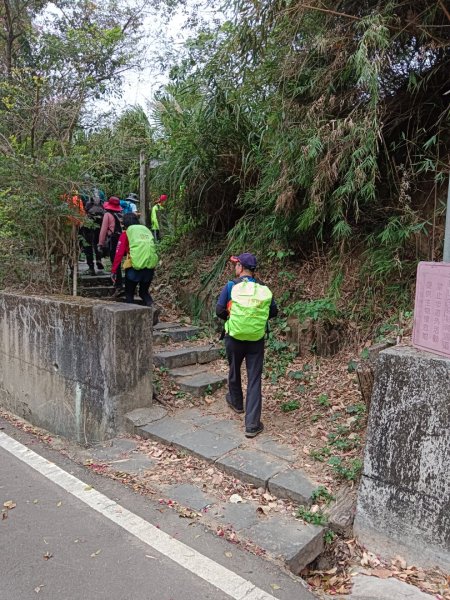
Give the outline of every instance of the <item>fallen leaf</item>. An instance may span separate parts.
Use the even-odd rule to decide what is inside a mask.
[[[243,503],[244,501],[242,497],[238,494],[234,494],[230,497],[229,502],[232,503],[236,504],[239,503]]]
[[[38,593],[39,593],[44,586],[44,584],[42,584],[40,585],[35,588],[34,589],[35,592]]]
[[[193,511],[192,510],[183,508],[183,509],[180,510],[179,515],[180,518],[187,518],[192,519],[196,517],[197,515],[198,514]]]
[[[267,515],[270,511],[271,510],[269,506],[261,505],[257,507],[256,511],[265,515]]]
[[[146,555],[145,554],[146,558],[150,558],[151,559],[157,560],[157,557],[150,555]]]
[[[281,589],[281,586],[277,585],[279,584],[272,583],[274,584],[270,584],[270,587],[275,590],[277,590]]]
[[[226,552],[224,553],[226,557],[231,558],[233,556],[231,552],[227,551],[229,552]]]
[[[402,569],[406,569],[407,568],[407,564],[406,560],[402,557],[398,555],[393,559],[392,563],[395,565],[396,565]]]
[[[390,578],[393,574],[392,570],[381,568],[377,568],[372,570],[372,575],[381,579],[386,579]]]
[[[59,501],[56,506],[59,507],[61,507],[62,503],[62,501]]]
[[[33,499],[33,504],[37,504],[38,502],[38,501],[36,498],[34,501]]]
[[[271,502],[277,499],[276,498],[270,494],[266,492],[262,496],[266,501]]]
[[[47,560],[48,560],[54,556],[49,552],[46,552],[43,556],[44,559]]]
[[[86,485],[84,489],[84,491],[89,491],[93,489],[92,486],[88,485]]]
[[[16,507],[16,503],[15,503],[11,500],[4,502],[3,506],[7,509],[10,510],[14,509]]]
[[[95,557],[99,555],[101,553],[101,549],[98,550],[90,555],[91,557]]]

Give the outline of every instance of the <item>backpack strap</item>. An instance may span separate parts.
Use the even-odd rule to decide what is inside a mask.
[[[122,227],[119,220],[118,216],[112,211],[108,211],[113,216],[114,220],[114,232],[112,233],[118,234],[116,233],[120,234],[122,231]]]

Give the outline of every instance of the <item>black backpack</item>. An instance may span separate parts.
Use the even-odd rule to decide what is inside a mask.
[[[89,218],[97,225],[101,227],[102,222],[105,211],[101,204],[95,204],[91,199],[86,205],[86,212]]]

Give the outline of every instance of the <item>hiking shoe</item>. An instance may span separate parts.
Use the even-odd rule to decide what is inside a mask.
[[[258,427],[246,429],[245,434],[246,438],[252,438],[264,431],[264,426],[262,421]]]
[[[104,266],[101,262],[97,262],[96,265],[98,270],[104,270]]]
[[[226,401],[228,405],[232,410],[238,414],[244,414],[245,412],[244,408],[243,407],[241,408],[235,406],[231,401],[227,395],[226,397]]]

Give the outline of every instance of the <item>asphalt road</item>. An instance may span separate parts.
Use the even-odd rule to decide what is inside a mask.
[[[192,600],[213,599],[260,600],[311,600],[315,597],[307,591],[300,581],[281,571],[276,565],[246,552],[215,536],[200,524],[182,519],[169,508],[160,506],[156,498],[141,497],[119,483],[106,479],[83,468],[0,419],[0,509],[8,500],[17,505],[3,513],[6,517],[0,521],[0,600]],[[93,493],[99,498],[92,502]]]

